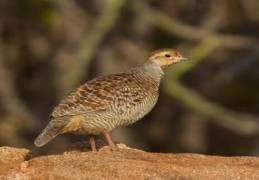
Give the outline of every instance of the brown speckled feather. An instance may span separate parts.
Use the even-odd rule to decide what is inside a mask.
[[[126,73],[114,74],[106,76],[102,76],[94,79],[82,85],[77,89],[69,94],[53,111],[51,116],[55,118],[63,116],[68,116],[82,114],[87,114],[88,112],[99,111],[103,111],[109,109],[111,105],[115,103],[120,104],[125,104],[129,103],[130,106],[134,106],[135,103],[142,101],[144,97],[150,93],[149,91],[154,90],[154,86],[158,87],[159,84],[152,81],[148,83],[143,82],[143,80],[135,78],[136,74],[129,72],[124,72]]]

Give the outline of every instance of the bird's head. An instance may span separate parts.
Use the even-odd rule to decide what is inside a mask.
[[[170,65],[178,63],[178,62],[188,60],[188,59],[184,57],[177,51],[173,49],[159,49],[159,50],[152,52],[148,59],[147,59],[145,63],[147,64],[151,64],[159,67],[164,68]]]

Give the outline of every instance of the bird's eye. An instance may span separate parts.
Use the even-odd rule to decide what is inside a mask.
[[[172,56],[170,54],[166,54],[165,56],[166,58],[170,58]]]

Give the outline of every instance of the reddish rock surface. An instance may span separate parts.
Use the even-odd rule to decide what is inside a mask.
[[[109,147],[104,147],[95,153],[89,151],[84,152],[73,150],[60,155],[54,155],[34,157],[30,150],[5,147],[0,147],[0,178],[3,179],[86,179],[182,179],[207,179],[217,179],[221,180],[230,179],[236,180],[239,179],[243,180],[252,179],[259,180],[259,157],[228,157],[210,156],[194,154],[174,154],[150,153],[121,146],[119,150],[114,152],[110,151]]]

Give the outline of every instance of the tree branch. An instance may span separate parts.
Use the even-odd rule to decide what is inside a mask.
[[[204,60],[219,47],[219,44],[215,38],[208,38],[210,39],[205,39],[196,47],[190,52],[190,62],[177,65],[178,68],[172,69],[168,72],[164,82],[166,92],[170,95],[179,100],[183,104],[194,111],[207,117],[211,118],[213,122],[225,128],[237,133],[245,135],[254,135],[259,133],[259,128],[258,117],[253,116],[248,114],[240,113],[230,110],[207,100],[203,97],[191,90],[185,87],[180,82],[180,76],[186,72],[194,68],[197,64],[199,62]]]

